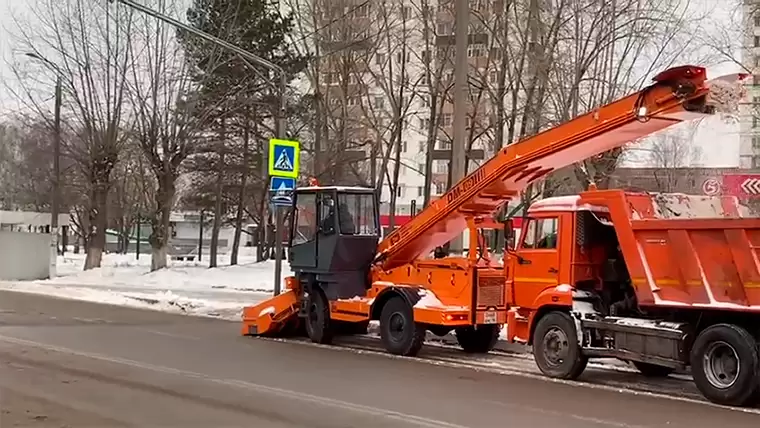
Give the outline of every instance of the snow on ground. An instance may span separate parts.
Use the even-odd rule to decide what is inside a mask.
[[[102,267],[88,271],[83,271],[84,255],[70,253],[58,258],[57,277],[52,280],[8,282],[0,282],[0,288],[81,300],[175,312],[237,320],[243,307],[263,300],[270,296],[274,287],[274,261],[255,263],[254,248],[242,248],[237,266],[229,266],[229,255],[220,255],[217,268],[208,269],[208,259],[198,262],[170,261],[169,268],[155,272],[150,272],[150,255],[141,255],[139,261],[134,254],[125,255],[111,254],[104,255]],[[282,277],[291,275],[288,265],[284,260]]]

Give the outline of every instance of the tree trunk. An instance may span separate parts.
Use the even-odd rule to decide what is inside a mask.
[[[88,240],[86,249],[87,255],[84,266],[84,270],[89,270],[101,267],[102,261],[102,256],[105,249],[106,240],[107,218],[107,207],[108,187],[102,184],[95,184],[92,193],[92,206],[89,213],[90,220],[90,224],[93,225],[91,235]]]
[[[168,249],[168,245],[170,237],[170,217],[174,199],[176,193],[175,180],[172,173],[164,170],[160,174],[157,181],[159,182],[155,200],[156,204],[156,211],[154,216],[152,216],[151,226],[152,230],[149,239],[152,251],[151,258],[151,271],[156,271],[167,267]]]
[[[243,165],[241,174],[240,189],[238,197],[238,204],[235,221],[235,229],[230,264],[233,265],[238,265],[238,259],[240,243],[242,232],[246,189],[248,173],[249,159],[249,144],[250,140],[249,123],[247,120],[244,126],[243,157]]]
[[[215,195],[215,199],[214,216],[212,226],[212,233],[210,245],[211,245],[209,259],[209,268],[215,268],[218,264],[218,255],[219,235],[221,227],[222,207],[224,169],[225,157],[224,148],[220,148],[218,159],[217,183]]]

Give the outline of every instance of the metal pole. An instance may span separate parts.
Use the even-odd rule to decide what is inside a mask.
[[[202,260],[203,237],[203,232],[204,210],[200,211],[199,233],[198,255],[198,261],[201,262]]]
[[[54,278],[57,274],[58,236],[59,222],[58,220],[60,208],[60,167],[61,125],[62,83],[62,79],[59,72],[56,79],[55,94],[54,140],[53,153],[53,183],[51,207],[51,255],[50,278]]]
[[[452,187],[464,178],[466,169],[466,155],[465,151],[467,134],[466,129],[466,120],[467,108],[466,103],[468,96],[468,58],[467,54],[468,44],[468,30],[470,9],[468,0],[457,0],[455,12],[455,72],[453,118],[453,139],[450,166],[451,178],[450,183]],[[455,252],[458,257],[463,250],[461,235],[451,241],[450,250]]]
[[[275,236],[275,259],[274,288],[273,293],[275,296],[281,294],[281,283],[282,261],[282,254],[283,248],[282,244],[283,236],[283,207],[279,206],[275,206],[276,223]]]
[[[140,257],[141,239],[141,217],[142,216],[138,215],[137,222],[137,226],[136,237],[137,241],[136,248],[136,258],[138,261]]]

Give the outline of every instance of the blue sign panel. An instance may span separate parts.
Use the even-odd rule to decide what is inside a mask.
[[[282,206],[290,206],[292,203],[292,193],[296,186],[296,181],[294,178],[280,177],[272,176],[270,183],[270,193],[271,197],[270,200],[272,204]]]

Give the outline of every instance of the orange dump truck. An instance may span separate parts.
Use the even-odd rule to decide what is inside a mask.
[[[579,196],[549,198],[535,203],[528,212],[528,222],[515,249],[510,249],[506,258],[509,311],[508,322],[508,340],[532,344],[536,363],[545,375],[572,380],[580,375],[590,357],[610,357],[630,361],[646,376],[666,376],[674,370],[690,366],[696,385],[707,398],[718,404],[747,405],[760,398],[760,359],[760,219],[750,218],[734,198],[624,192],[619,190],[587,191]]]
[[[313,342],[328,343],[337,334],[364,332],[370,320],[378,320],[381,340],[389,352],[410,357],[420,351],[427,330],[440,335],[454,331],[461,347],[467,352],[489,352],[504,324],[508,324],[510,339],[533,343],[538,364],[546,375],[571,378],[580,374],[588,357],[611,356],[637,361],[641,370],[653,375],[692,362],[685,355],[717,336],[729,330],[742,337],[744,348],[730,341],[741,357],[758,332],[730,317],[747,317],[755,303],[739,299],[739,290],[749,293],[751,281],[757,281],[757,232],[751,220],[660,220],[648,217],[644,209],[630,210],[630,204],[646,204],[645,197],[612,192],[591,192],[541,212],[543,202],[533,205],[519,248],[510,251],[504,266],[489,255],[481,231],[498,227],[491,219],[503,205],[520,196],[522,190],[560,168],[600,154],[679,123],[706,117],[735,101],[744,76],[730,75],[708,81],[704,67],[682,66],[659,73],[650,86],[501,150],[408,222],[380,240],[378,200],[374,189],[333,186],[296,188],[289,220],[288,259],[294,275],[287,278],[284,293],[243,310],[242,335],[283,335],[303,329]],[[739,369],[741,383],[715,393],[698,380],[706,396],[715,401],[740,403],[748,392],[747,376],[757,385],[757,352]],[[442,256],[436,250],[468,229],[470,238],[467,256]],[[728,290],[723,282],[711,282],[733,262],[736,270]],[[613,266],[605,254],[618,242],[623,254]],[[709,297],[728,302],[721,292],[728,292],[734,304],[713,304]],[[700,295],[690,287],[699,280],[708,285]],[[606,277],[612,267],[618,269],[619,282]],[[554,237],[537,237],[547,227],[553,227]],[[538,219],[546,213],[554,215],[554,222]],[[684,268],[676,268],[682,257],[689,257]],[[624,281],[628,271],[633,280],[629,288]],[[578,210],[587,204],[600,210]]]

